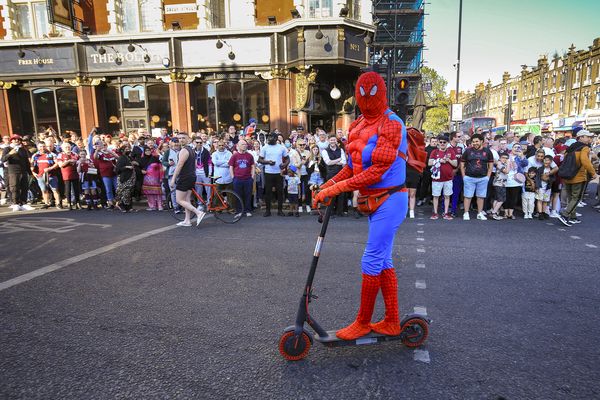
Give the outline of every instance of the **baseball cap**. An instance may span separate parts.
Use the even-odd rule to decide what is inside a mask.
[[[12,141],[13,140],[22,140],[22,137],[20,135],[14,134],[10,136],[10,140]]]
[[[290,170],[295,173],[297,172],[297,167],[293,165],[292,165],[288,167],[289,169]]]
[[[448,142],[449,140],[448,136],[441,134],[437,136],[437,140],[442,140]]]
[[[587,130],[583,129],[577,133],[577,137],[581,137],[585,136],[594,137],[595,135],[591,132]]]

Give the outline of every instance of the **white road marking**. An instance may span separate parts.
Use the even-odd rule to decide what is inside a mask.
[[[65,233],[70,232],[81,226],[94,226],[104,229],[109,228],[113,225],[105,224],[96,224],[79,222],[72,218],[44,217],[21,217],[17,218],[13,218],[6,221],[0,222],[0,233],[5,234],[26,231],[57,233]]]
[[[424,234],[424,231],[423,230],[419,230],[418,232],[417,230],[417,233],[422,234]]]
[[[58,262],[41,268],[1,283],[0,284],[0,291],[44,275],[95,256],[108,252],[125,245],[177,228],[177,226],[173,224],[124,239],[120,241],[99,248]]]
[[[417,226],[424,226],[424,223],[417,223]]]
[[[563,232],[567,230],[563,228],[558,228],[558,232],[559,231]]]
[[[421,350],[415,349],[414,352],[414,361],[417,361],[426,363],[430,363],[430,359],[429,352],[426,350]]]
[[[582,238],[578,236],[570,236],[571,239],[578,240]]]
[[[423,316],[427,316],[427,311],[426,307],[420,306],[415,306],[414,309],[414,313]]]
[[[27,254],[33,252],[43,247],[56,240],[56,238],[51,238],[43,243],[30,249],[24,253]]]
[[[415,287],[418,289],[426,289],[426,282],[423,280],[417,280],[415,283]]]
[[[586,244],[587,247],[592,248],[597,248],[597,246],[592,244]]]
[[[425,268],[425,264],[421,262],[417,262],[416,264],[416,268],[424,269]]]
[[[419,237],[417,237],[416,240],[419,241],[423,241],[426,239]]]
[[[423,248],[417,248],[417,252],[420,253],[425,253],[425,249]]]
[[[419,220],[423,220],[425,218],[421,217],[416,218]]]
[[[554,223],[548,222],[545,224],[550,226],[554,225]]]

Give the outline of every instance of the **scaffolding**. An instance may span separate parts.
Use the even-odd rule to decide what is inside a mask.
[[[412,104],[421,78],[420,71],[422,60],[424,29],[424,0],[373,0],[373,21],[376,29],[371,47],[370,62],[372,69],[382,75],[388,87],[388,100],[393,109],[396,105],[396,93],[398,89],[394,83],[403,78],[408,80],[410,84],[408,105]]]

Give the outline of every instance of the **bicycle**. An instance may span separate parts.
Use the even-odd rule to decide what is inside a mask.
[[[196,182],[195,185],[204,187],[210,189],[210,196],[208,200],[204,200],[200,194],[196,191],[196,187],[192,188],[192,192],[190,201],[194,207],[202,210],[215,216],[215,218],[225,223],[232,224],[237,222],[242,218],[243,202],[239,195],[233,191],[228,189],[218,190],[216,184],[210,183]],[[175,205],[172,214],[178,221],[183,221],[185,217],[185,210]],[[236,205],[240,204],[240,212],[236,213]],[[213,182],[221,177],[211,178]],[[197,217],[193,214],[192,220]]]

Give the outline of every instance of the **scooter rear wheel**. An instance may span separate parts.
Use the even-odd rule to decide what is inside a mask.
[[[402,343],[406,346],[412,348],[421,346],[424,343],[428,336],[428,326],[427,322],[422,319],[418,318],[414,318],[407,321],[402,328],[402,335],[405,335],[402,339]]]
[[[300,336],[296,336],[294,332],[290,331],[291,332],[285,332],[281,337],[279,343],[279,351],[284,358],[290,361],[295,361],[300,360],[306,357],[311,347],[311,342],[309,337],[304,331]]]

